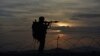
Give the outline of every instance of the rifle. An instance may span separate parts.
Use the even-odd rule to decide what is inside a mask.
[[[54,23],[58,23],[60,21],[44,21],[45,24],[49,26],[48,29],[52,28],[51,27],[51,24]]]
[[[43,23],[49,26],[50,29],[52,23],[58,23],[60,21],[44,21]],[[34,22],[37,22],[36,18]]]

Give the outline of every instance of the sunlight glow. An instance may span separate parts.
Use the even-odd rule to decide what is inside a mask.
[[[71,25],[63,22],[60,22],[55,25],[60,26],[69,26]]]

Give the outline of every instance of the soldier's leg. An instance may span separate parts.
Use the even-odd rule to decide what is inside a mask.
[[[39,48],[39,52],[43,52],[45,44],[45,37],[43,37],[40,41]]]

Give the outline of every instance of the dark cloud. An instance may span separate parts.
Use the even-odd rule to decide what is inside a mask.
[[[83,13],[78,13],[74,15],[75,17],[80,18],[89,18],[87,19],[96,18],[100,18],[100,14],[95,14]]]
[[[0,16],[11,17],[13,16],[10,11],[0,10]]]
[[[100,26],[96,27],[98,26],[94,27],[70,27],[72,28],[68,27],[55,27],[51,29],[55,30],[59,30],[62,31],[60,32],[64,34],[71,33],[84,33],[82,34],[87,33],[100,33]]]
[[[95,3],[95,2],[100,3],[100,0],[82,0],[86,2],[90,2]]]
[[[80,20],[80,19],[76,17],[72,17],[72,18],[69,19],[71,20]]]

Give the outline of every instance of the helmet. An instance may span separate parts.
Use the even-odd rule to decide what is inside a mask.
[[[40,22],[42,22],[46,19],[42,16],[40,16],[39,19]]]

